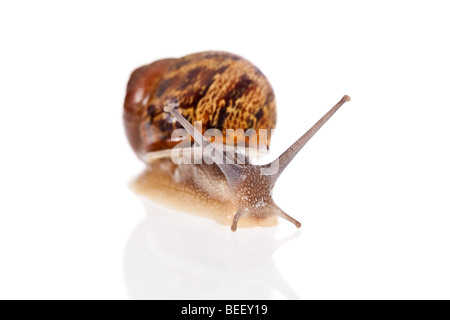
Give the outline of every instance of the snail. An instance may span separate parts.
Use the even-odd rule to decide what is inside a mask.
[[[124,124],[129,143],[138,157],[146,163],[146,170],[133,184],[136,191],[172,208],[212,218],[221,223],[231,225],[231,230],[236,231],[237,227],[270,226],[278,224],[278,217],[284,218],[299,228],[302,224],[281,209],[272,199],[272,191],[279,176],[300,150],[345,102],[350,101],[350,97],[346,95],[303,135],[275,160],[265,165],[254,165],[246,152],[256,146],[249,141],[267,141],[267,150],[271,139],[266,131],[275,128],[277,118],[274,92],[268,80],[258,68],[240,56],[224,52],[207,51],[176,58],[159,60],[139,68],[132,72],[128,83],[124,105]],[[182,143],[182,151],[191,150],[187,158],[190,162],[174,162],[174,151]],[[244,155],[242,149],[229,152],[228,147],[238,144],[244,147]],[[199,148],[204,158],[200,161],[194,156]],[[236,131],[243,132],[251,131],[252,135],[231,134]],[[213,139],[205,134],[215,128]],[[185,135],[173,134],[181,129],[186,131]],[[218,134],[225,136],[225,142]],[[202,153],[208,150],[209,154]]]

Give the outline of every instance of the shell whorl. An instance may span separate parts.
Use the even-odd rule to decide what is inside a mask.
[[[255,129],[257,135],[259,129],[273,129],[276,124],[276,106],[273,90],[267,79],[258,68],[243,58],[229,53],[209,51],[190,55],[177,59],[166,59],[157,61],[137,69],[132,74],[128,84],[124,110],[124,119],[128,138],[132,147],[138,155],[173,148],[179,141],[170,141],[173,130],[182,127],[171,116],[164,112],[163,108],[168,101],[177,101],[179,111],[189,122],[202,121],[202,131],[213,128],[220,130],[225,135],[225,129]]]

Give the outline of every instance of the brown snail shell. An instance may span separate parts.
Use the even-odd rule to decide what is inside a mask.
[[[129,142],[137,154],[144,154],[150,152],[171,149],[180,141],[171,141],[171,135],[174,130],[182,127],[176,120],[163,110],[168,101],[178,101],[178,110],[189,122],[201,121],[203,132],[208,129],[215,128],[225,133],[225,129],[255,129],[258,135],[259,129],[274,129],[276,124],[276,109],[275,98],[272,87],[260,70],[248,61],[236,55],[224,52],[216,52],[210,51],[190,55],[177,59],[166,59],[157,61],[137,69],[132,73],[128,84],[124,110],[124,121]]]

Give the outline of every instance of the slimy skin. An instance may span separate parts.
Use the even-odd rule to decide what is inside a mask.
[[[172,209],[194,215],[211,219],[223,225],[231,225],[237,208],[237,204],[233,202],[234,197],[228,185],[226,178],[216,165],[175,165],[170,159],[164,158],[153,160],[139,177],[134,180],[131,186],[136,193],[150,199],[154,202]],[[274,226],[278,224],[277,217],[272,215],[267,217],[258,217],[250,216],[242,217],[239,222],[239,227],[242,228]]]

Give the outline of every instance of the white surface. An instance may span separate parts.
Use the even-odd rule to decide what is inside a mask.
[[[449,195],[450,81],[449,6],[446,2],[382,1],[369,5],[361,1],[317,2],[206,2],[136,1],[25,2],[1,2],[0,7],[0,136],[1,142],[0,195],[0,298],[114,299],[164,297],[248,297],[317,299],[450,298],[450,212]],[[284,220],[278,230],[240,230],[234,235],[226,227],[146,204],[147,210],[126,185],[143,168],[127,145],[120,116],[128,74],[136,67],[158,59],[212,49],[231,51],[249,59],[267,75],[276,91],[278,104],[278,129],[273,141],[273,157],[283,150],[346,93],[352,98],[309,143],[279,181],[274,196],[280,206],[303,223],[300,233]],[[294,237],[271,254],[277,238]],[[257,265],[246,253],[252,252],[262,263]]]

